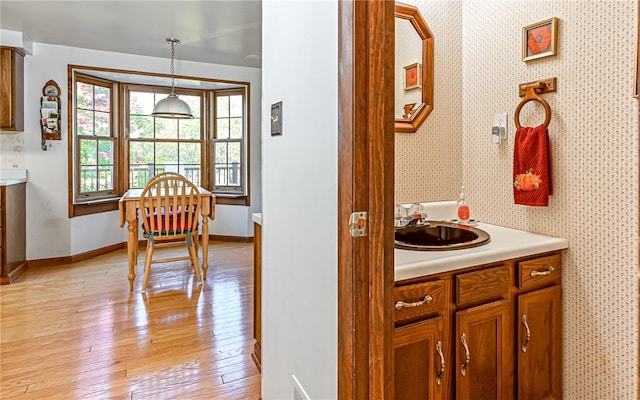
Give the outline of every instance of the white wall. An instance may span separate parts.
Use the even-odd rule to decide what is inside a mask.
[[[337,31],[337,1],[294,1],[264,0],[263,5],[263,151],[263,294],[262,302],[263,400],[293,399],[293,382],[291,376],[295,375],[311,398],[316,400],[337,398],[337,115]],[[270,105],[283,101],[283,135],[270,137]]]
[[[27,256],[29,260],[75,255],[125,241],[127,230],[119,227],[117,211],[68,219],[68,129],[66,117],[62,124],[62,141],[53,141],[47,151],[41,151],[38,112],[42,86],[51,78],[61,87],[62,109],[65,114],[68,110],[67,96],[68,64],[162,73],[167,73],[167,59],[147,57],[38,43],[34,43],[32,55],[25,58],[25,104],[24,167],[28,170],[27,201]],[[216,207],[217,219],[210,224],[210,234],[247,237],[252,236],[251,213],[261,211],[260,101],[261,95],[261,76],[260,69],[189,62],[177,60],[176,72],[181,75],[251,82],[250,129],[254,140],[250,140],[251,150],[251,206]]]

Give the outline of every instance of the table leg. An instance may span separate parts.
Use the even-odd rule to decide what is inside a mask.
[[[128,260],[129,272],[128,277],[130,285],[130,291],[133,291],[133,287],[135,278],[135,272],[134,268],[137,260],[137,219],[132,220],[128,220],[128,237],[127,242]]]
[[[203,266],[202,264],[203,272],[203,280],[206,280],[207,275],[208,263],[208,243],[209,239],[208,226],[208,216],[203,216],[202,227],[202,250]]]

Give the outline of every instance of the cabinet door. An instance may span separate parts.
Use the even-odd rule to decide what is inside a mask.
[[[443,317],[436,317],[394,329],[395,375],[395,400],[440,400],[445,399],[445,391],[448,379],[445,378],[445,366],[446,346],[443,333]]]
[[[562,358],[561,349],[562,344],[561,295],[561,285],[551,287],[518,296],[518,313],[520,318],[518,332],[520,341],[518,345],[518,400],[534,400],[551,399],[558,400],[562,399],[561,384],[561,362]]]
[[[513,350],[513,331],[511,321],[510,301],[502,300],[460,311],[456,313],[456,335],[454,339],[454,344],[457,362],[454,370],[456,385],[456,398],[460,400],[478,399],[487,400],[512,400],[514,393],[514,384],[513,373],[515,369]]]

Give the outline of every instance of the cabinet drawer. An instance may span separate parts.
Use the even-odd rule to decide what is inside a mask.
[[[443,314],[445,310],[446,302],[446,284],[444,280],[433,281],[396,287],[394,290],[394,302],[395,308],[394,317],[394,321],[396,325],[402,324]]]
[[[456,276],[456,303],[458,306],[475,305],[490,301],[502,299],[508,297],[510,284],[509,273],[509,267],[502,265],[495,267],[489,268],[473,272],[462,274]]]
[[[519,277],[519,281],[518,285],[520,289],[527,289],[546,286],[559,283],[561,279],[561,254],[555,254],[553,255],[520,262],[518,263]]]

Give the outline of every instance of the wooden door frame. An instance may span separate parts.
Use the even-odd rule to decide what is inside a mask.
[[[393,400],[393,295],[394,276],[393,241],[394,165],[394,128],[393,101],[395,34],[394,26],[395,2],[386,0],[340,0],[338,4],[339,26],[338,50],[339,64],[339,90],[338,111],[339,115],[338,246],[338,398],[342,400],[359,400],[364,399]],[[354,238],[350,235],[348,223],[351,212],[364,211],[368,213],[367,236]]]

